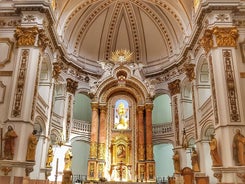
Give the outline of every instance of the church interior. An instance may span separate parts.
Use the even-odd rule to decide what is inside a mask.
[[[194,184],[245,184],[245,0],[0,0],[0,184],[44,184],[121,183]]]

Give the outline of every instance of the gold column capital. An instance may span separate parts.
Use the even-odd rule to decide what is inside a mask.
[[[237,45],[237,41],[238,35],[239,37],[238,31],[236,27],[215,27],[213,30],[213,34],[214,34],[216,39],[216,43],[218,47],[236,47]]]
[[[34,26],[35,27],[18,27],[16,28],[14,36],[17,41],[17,47],[22,46],[34,46],[36,41],[36,38],[38,34],[38,27]]]

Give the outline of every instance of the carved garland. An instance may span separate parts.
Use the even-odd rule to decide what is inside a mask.
[[[237,95],[236,87],[235,82],[235,78],[233,73],[232,56],[232,51],[227,49],[224,49],[223,52],[223,56],[225,73],[228,98],[230,115],[230,121],[233,122],[239,122],[241,121],[239,109]]]
[[[180,80],[178,79],[172,82],[168,83],[168,87],[170,91],[171,96],[175,95],[179,93],[180,93]]]
[[[21,113],[21,108],[22,102],[24,91],[24,87],[25,83],[26,75],[27,64],[29,59],[29,55],[30,51],[28,50],[22,50],[21,59],[20,69],[19,71],[17,85],[14,99],[14,103],[12,112],[12,116],[15,117],[19,117]]]

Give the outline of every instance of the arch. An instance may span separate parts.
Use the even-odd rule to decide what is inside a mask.
[[[198,61],[196,73],[197,75],[196,79],[196,83],[198,98],[198,106],[199,108],[210,98],[211,94],[210,82],[209,75],[209,69],[208,62],[205,56],[203,55],[201,55]]]
[[[181,83],[181,103],[183,111],[183,118],[186,119],[192,116],[193,114],[192,92],[192,85],[188,78],[186,77]]]
[[[135,98],[138,105],[143,105],[147,98],[148,100],[150,96],[150,95],[146,86],[139,80],[131,75],[130,71],[127,67],[120,66],[114,70],[114,76],[111,77],[106,79],[99,87],[95,96],[99,101],[101,103],[106,103],[110,96],[115,93],[120,93],[125,92],[130,94]],[[125,84],[121,84],[120,81],[120,76],[122,75],[124,76]]]
[[[202,140],[206,140],[206,141],[210,140],[211,134],[213,134],[215,131],[213,122],[210,120],[208,120],[208,122],[207,120],[201,128],[201,138]]]
[[[37,116],[35,119],[34,124],[34,128],[33,126],[34,130],[37,130],[37,134],[38,136],[43,135],[47,134],[46,133],[46,127],[45,122],[41,116]]]

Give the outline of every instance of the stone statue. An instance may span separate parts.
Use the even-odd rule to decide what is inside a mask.
[[[200,172],[199,164],[199,160],[198,153],[196,151],[194,147],[192,149],[191,161],[192,159],[192,170],[195,172]]]
[[[54,157],[52,145],[50,145],[48,150],[46,163],[46,167],[50,168],[51,166],[52,160],[53,162],[53,157]]]
[[[29,161],[34,162],[35,160],[36,148],[36,144],[37,146],[38,141],[36,137],[37,131],[35,130],[33,130],[32,134],[29,136],[28,141],[27,152],[26,157],[26,161]]]
[[[233,157],[235,161],[235,164],[238,165],[245,165],[245,151],[244,153],[245,149],[244,150],[245,142],[245,138],[241,133],[239,129],[238,130],[237,128],[236,133],[233,139]]]
[[[178,151],[175,151],[173,156],[174,168],[174,172],[176,173],[180,173],[180,157]]]
[[[4,136],[3,141],[5,141],[4,148],[4,158],[9,160],[13,160],[14,152],[15,144],[15,140],[17,137],[17,135],[15,131],[14,131],[12,126],[8,126],[8,129]]]
[[[215,167],[222,166],[222,162],[218,153],[218,151],[217,146],[218,148],[216,137],[215,139],[214,134],[212,134],[211,137],[211,139],[209,143],[210,147],[210,153],[213,163],[213,167]]]
[[[65,164],[64,170],[71,170],[72,158],[72,156],[73,158],[72,153],[70,149],[69,148],[65,154],[64,160]]]

